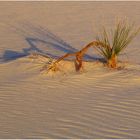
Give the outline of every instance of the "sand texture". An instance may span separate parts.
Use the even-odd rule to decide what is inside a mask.
[[[0,2],[0,138],[140,138],[140,40],[140,35],[138,35],[125,51],[118,57],[122,61],[125,68],[121,70],[113,70],[106,67],[96,59],[100,58],[94,49],[89,49],[85,58],[84,67],[84,71],[79,73],[75,72],[74,65],[72,57],[61,62],[62,70],[60,73],[41,73],[40,70],[49,59],[41,57],[32,58],[30,53],[40,53],[52,57],[54,60],[68,52],[71,53],[79,50],[87,44],[95,39],[96,35],[100,30],[101,24],[109,28],[113,27],[117,18],[126,18],[130,21],[135,21],[135,26],[140,26],[140,2]]]

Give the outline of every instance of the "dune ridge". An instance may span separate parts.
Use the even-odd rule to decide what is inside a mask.
[[[78,51],[89,42],[96,38],[96,34],[100,29],[102,23],[108,28],[112,27],[116,19],[126,17],[131,21],[135,21],[136,25],[140,25],[140,2],[43,2],[0,2],[0,51],[0,134],[0,138],[76,138],[122,138],[126,139],[131,138],[140,138],[140,98],[139,94],[140,88],[140,59],[139,36],[134,40],[126,50],[119,58],[124,68],[120,70],[113,70],[106,67],[99,61],[101,57],[97,55],[94,49],[90,49],[87,53],[84,59],[84,71],[79,73],[75,72],[74,63],[71,57],[61,62],[63,72],[43,74],[40,70],[48,60],[43,57],[30,58],[32,52],[49,56],[55,60],[66,53],[70,53]]]

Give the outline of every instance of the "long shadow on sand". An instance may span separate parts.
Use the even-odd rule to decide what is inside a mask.
[[[78,50],[73,47],[59,37],[54,34],[47,29],[45,27],[45,29],[39,26],[40,27],[36,27],[32,25],[24,26],[26,27],[22,26],[22,30],[18,29],[17,31],[20,31],[20,35],[22,32],[22,35],[28,44],[30,46],[27,48],[23,48],[21,52],[16,51],[12,50],[6,50],[3,55],[0,59],[0,62],[8,62],[19,58],[24,57],[28,55],[33,52],[40,53],[47,55],[53,58],[57,58],[65,54],[66,53],[72,53],[78,51]],[[92,60],[97,58],[92,57],[88,55],[85,55],[85,59]],[[29,34],[32,32],[32,35]]]

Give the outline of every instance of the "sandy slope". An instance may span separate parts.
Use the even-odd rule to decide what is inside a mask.
[[[124,70],[110,70],[101,64],[96,62],[94,58],[91,57],[94,51],[89,51],[85,59],[93,62],[85,62],[85,72],[79,74],[74,71],[73,62],[69,61],[62,62],[69,66],[69,71],[65,70],[65,74],[51,76],[39,73],[42,65],[40,59],[33,60],[27,56],[31,52],[35,52],[44,53],[54,58],[58,57],[67,52],[72,52],[78,50],[84,45],[91,41],[95,36],[96,31],[98,31],[101,23],[105,23],[108,28],[113,25],[115,17],[123,17],[125,16],[131,20],[136,22],[136,25],[140,25],[140,8],[140,2],[88,2],[84,3],[80,2],[47,2],[43,3],[23,2],[0,2],[0,17],[1,21],[0,26],[0,97],[0,138],[140,138],[140,65],[140,61],[139,35],[126,51],[128,53],[121,56],[124,62],[126,61]]]

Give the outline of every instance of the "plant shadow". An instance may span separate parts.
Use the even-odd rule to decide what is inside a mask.
[[[28,25],[28,26],[24,26],[26,27],[21,29],[23,30],[17,29],[20,30],[23,36],[25,41],[26,41],[29,46],[28,48],[23,48],[21,52],[10,50],[6,50],[1,58],[0,57],[1,62],[7,62],[15,60],[19,58],[27,56],[33,52],[37,53],[41,53],[42,54],[47,55],[53,58],[58,58],[66,53],[72,53],[78,51],[80,51],[79,50],[73,47],[65,41],[63,40],[59,37],[51,32],[47,29],[45,27],[45,29],[41,27],[40,26],[36,27],[32,25]],[[85,60],[97,60],[97,58],[89,56],[88,54],[84,56]],[[31,32],[33,33],[32,35],[29,33],[27,32]],[[23,25],[22,27],[24,27]],[[28,29],[26,28],[28,27]]]

